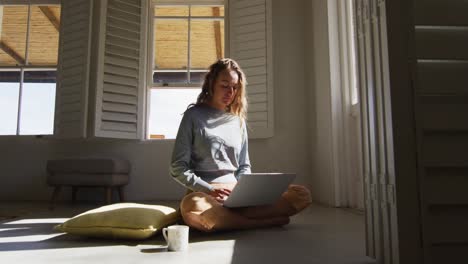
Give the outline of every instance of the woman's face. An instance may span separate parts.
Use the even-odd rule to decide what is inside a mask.
[[[239,77],[236,71],[227,69],[220,72],[215,82],[213,88],[213,96],[210,105],[215,108],[222,110],[226,110],[226,109],[233,101],[236,95],[239,86],[238,81],[239,81]]]

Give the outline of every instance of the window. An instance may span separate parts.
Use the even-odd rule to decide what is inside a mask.
[[[217,59],[226,56],[225,52],[239,63],[248,77],[249,86],[247,92],[249,102],[248,123],[251,138],[266,138],[274,136],[272,23],[271,0],[225,1],[230,7],[225,9],[224,0],[153,0],[131,1],[113,0],[101,1],[76,0],[61,2],[62,21],[57,81],[57,92],[54,126],[54,135],[60,138],[85,138],[92,137],[138,139],[159,138],[174,138],[182,115],[189,103],[195,102],[207,67]],[[225,13],[228,9],[231,22],[229,27],[225,27]],[[100,28],[99,34],[93,34],[92,29]],[[224,42],[229,38],[229,45]]]
[[[206,0],[204,5],[190,4],[184,5],[154,4],[152,55],[152,77],[150,82],[148,130],[149,138],[175,138],[182,115],[189,104],[195,102],[208,66],[218,59],[224,57],[225,43],[224,7],[223,1],[207,5]]]
[[[55,100],[56,72],[57,61],[60,17],[60,6],[55,3],[58,1],[46,2],[39,5],[0,5],[0,122],[0,135],[26,135],[53,134]]]

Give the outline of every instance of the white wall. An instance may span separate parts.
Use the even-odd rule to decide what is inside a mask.
[[[185,190],[169,177],[168,170],[173,144],[172,140],[144,142],[98,139],[67,141],[45,138],[23,137],[0,137],[0,200],[49,200],[52,190],[46,183],[45,165],[46,159],[80,155],[113,155],[127,158],[131,161],[132,167],[130,183],[125,189],[127,200],[179,199]],[[275,102],[275,137],[268,139],[250,140],[250,154],[254,171],[285,171],[298,173],[297,183],[306,184],[315,182],[311,168],[309,140],[315,136],[310,131],[310,121],[308,107],[314,104],[307,95],[311,87],[305,84],[304,32],[305,18],[304,4],[310,1],[299,0],[273,1],[273,27]],[[96,194],[105,195],[95,190],[86,190],[78,194],[78,199],[95,198]],[[60,199],[70,199],[70,190],[65,189]],[[327,191],[313,188],[313,192],[323,193]]]

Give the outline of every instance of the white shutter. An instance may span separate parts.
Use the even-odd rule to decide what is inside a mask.
[[[147,13],[149,8],[146,0],[108,0],[101,6],[101,28],[99,36],[99,55],[97,68],[96,99],[96,104],[94,120],[94,136],[101,137],[144,139],[145,95],[145,70],[147,22]]]
[[[263,138],[272,137],[274,133],[273,92],[273,68],[272,43],[271,0],[237,0],[235,1],[229,1],[229,36],[230,52],[229,56],[238,62],[245,73],[248,83],[247,88],[248,104],[249,102],[248,117],[249,137],[254,138]]]
[[[381,222],[381,238],[383,263],[397,263],[399,258],[397,234],[396,204],[393,193],[395,184],[395,177],[393,151],[393,138],[391,122],[390,92],[388,50],[387,44],[386,9],[384,0],[371,0],[371,16],[373,47],[373,51],[375,82],[376,131],[376,143],[377,168],[376,172],[379,197],[379,215]]]
[[[393,144],[389,74],[389,68],[385,0],[361,0],[356,3],[358,46],[359,81],[361,97],[361,102],[363,150],[363,156],[365,177],[366,237],[367,255],[376,259],[380,263],[399,263],[399,257],[395,188],[395,174],[393,152]]]
[[[60,42],[57,76],[56,102],[54,126],[54,134],[59,137],[66,138],[75,138],[86,137],[87,123],[88,96],[89,78],[90,50],[91,33],[92,5],[90,0],[76,0],[74,1],[62,1],[61,11]]]
[[[357,30],[358,42],[358,53],[359,75],[360,97],[361,102],[362,138],[363,167],[364,177],[364,196],[365,200],[366,226],[366,254],[371,257],[378,258],[378,251],[379,245],[374,241],[378,241],[375,230],[378,225],[375,215],[375,211],[376,189],[373,177],[372,178],[371,166],[370,137],[369,132],[370,128],[369,119],[369,109],[367,96],[369,84],[368,75],[368,71],[369,55],[368,48],[370,44],[368,44],[369,21],[368,4],[365,0],[361,0],[356,3]]]
[[[381,183],[381,190],[382,194],[385,199],[381,202],[386,206],[382,206],[384,221],[384,244],[386,256],[385,262],[395,264],[399,263],[400,255],[399,247],[398,226],[396,194],[396,177],[394,155],[393,140],[391,98],[390,93],[391,88],[390,83],[389,56],[387,31],[386,0],[373,0],[378,3],[377,8],[378,19],[377,17],[378,27],[377,31],[380,36],[381,82],[381,102],[382,106],[381,118],[383,123],[381,128],[383,133],[382,136],[382,155],[384,156],[385,166],[384,176]]]

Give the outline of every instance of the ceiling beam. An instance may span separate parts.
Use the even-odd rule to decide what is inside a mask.
[[[214,28],[215,40],[216,52],[217,58],[222,58],[223,56],[222,48],[221,43],[221,32],[220,21],[214,21]],[[219,17],[220,15],[220,8],[218,7],[214,7],[212,8],[213,16],[215,17]]]
[[[49,7],[45,6],[39,6],[39,7],[42,12],[48,19],[58,32],[59,32],[60,27],[60,23],[59,22]]]
[[[10,47],[2,41],[0,41],[0,49],[2,50],[17,62],[18,64],[23,65],[25,64],[25,59],[24,59]]]

